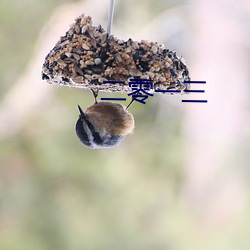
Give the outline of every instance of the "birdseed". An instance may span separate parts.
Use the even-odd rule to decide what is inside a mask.
[[[52,84],[56,84],[62,86],[68,86],[88,89],[97,88],[101,91],[127,93],[131,92],[129,85],[129,79],[145,79],[152,80],[153,86],[152,93],[155,90],[180,90],[182,94],[187,89],[189,89],[189,84],[183,81],[190,81],[189,71],[182,57],[178,56],[175,51],[164,48],[164,45],[160,45],[156,42],[151,42],[144,40],[137,42],[131,39],[124,41],[106,33],[106,32],[100,25],[97,27],[92,25],[91,17],[82,15],[74,21],[75,22],[67,32],[65,36],[62,36],[55,46],[46,57],[42,70],[42,79]],[[118,83],[113,84],[107,83],[103,83],[103,81],[124,81],[124,84]]]

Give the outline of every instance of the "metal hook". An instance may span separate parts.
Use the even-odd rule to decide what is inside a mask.
[[[115,0],[110,0],[110,4],[108,16],[107,32],[109,36],[111,33],[112,25],[113,21],[114,9],[115,4]]]

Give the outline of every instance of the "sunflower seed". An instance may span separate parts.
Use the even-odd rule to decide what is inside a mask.
[[[85,79],[81,76],[78,76],[70,78],[74,81],[72,82],[78,83],[82,83],[84,80]]]
[[[75,66],[74,68],[75,72],[79,74],[79,75],[83,75],[83,72],[79,67]]]
[[[151,48],[151,51],[155,54],[156,54],[158,50],[157,46],[153,45]]]
[[[88,60],[84,62],[86,63],[84,64],[89,65],[94,65],[94,62],[90,60]]]
[[[99,79],[101,76],[102,75],[94,74],[91,76],[91,79],[95,80],[93,79]]]
[[[75,30],[78,35],[80,33],[80,29],[79,25],[75,25]]]
[[[150,42],[146,40],[142,40],[141,43],[149,47],[150,47]]]
[[[149,79],[149,76],[147,75],[141,75],[140,78],[143,79]]]
[[[83,42],[82,47],[83,49],[88,50],[91,48],[86,44],[84,43]]]
[[[130,68],[129,70],[129,74],[132,76],[141,76],[142,74],[140,71],[134,68]]]
[[[98,82],[103,83],[105,81],[109,81],[105,78],[102,78],[102,77],[98,79]]]
[[[70,58],[72,54],[73,53],[67,52],[66,51],[65,55]]]
[[[77,54],[74,53],[72,54],[74,58],[78,61],[80,60],[80,56]]]
[[[66,64],[71,64],[69,63],[75,62],[75,59],[71,58],[67,58],[63,60]]]
[[[149,71],[145,73],[147,73],[147,74],[151,79],[154,78],[154,73]]]

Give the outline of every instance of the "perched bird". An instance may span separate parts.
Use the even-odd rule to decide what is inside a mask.
[[[76,133],[81,142],[87,147],[92,149],[103,148],[109,148],[118,145],[121,140],[127,135],[133,132],[134,126],[134,119],[132,115],[127,111],[126,107],[122,105],[117,103],[105,102],[96,102],[97,93],[92,90],[95,98],[95,103],[91,106],[87,108],[85,112],[82,109],[78,104],[78,107],[80,114],[76,124]]]

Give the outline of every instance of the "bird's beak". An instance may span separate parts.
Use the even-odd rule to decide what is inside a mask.
[[[80,114],[80,118],[84,118],[85,119],[86,118],[85,114],[79,105],[78,104],[78,109]]]

